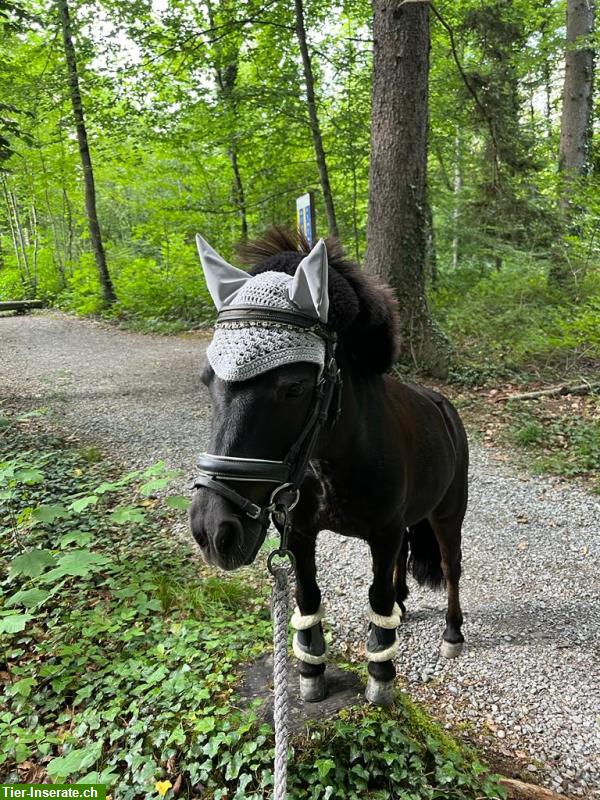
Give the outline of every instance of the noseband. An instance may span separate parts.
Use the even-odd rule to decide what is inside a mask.
[[[210,489],[241,509],[247,516],[256,521],[266,530],[270,515],[279,510],[289,511],[297,504],[300,494],[300,488],[319,435],[325,426],[333,427],[340,416],[342,381],[335,357],[337,335],[310,316],[299,312],[249,306],[237,306],[221,311],[218,316],[216,326],[220,328],[259,327],[270,329],[279,327],[300,329],[318,335],[325,343],[325,366],[316,384],[313,402],[301,432],[282,461],[224,456],[207,453],[200,454],[198,462],[201,471],[193,486]],[[242,481],[262,483],[275,485],[267,505],[257,505],[227,484],[232,481]]]

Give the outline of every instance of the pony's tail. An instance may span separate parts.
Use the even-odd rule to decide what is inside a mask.
[[[410,545],[409,567],[415,580],[421,585],[426,585],[433,589],[437,589],[442,586],[444,579],[441,567],[441,555],[439,546],[429,520],[425,519],[408,528],[409,547]]]

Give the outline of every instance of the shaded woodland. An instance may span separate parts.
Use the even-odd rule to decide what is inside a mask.
[[[454,360],[480,373],[527,367],[589,370],[600,355],[599,147],[594,134],[594,58],[598,41],[590,2],[498,0],[488,3],[317,3],[310,0],[182,3],[164,0],[35,3],[0,1],[0,299],[39,298],[66,310],[117,317],[144,328],[169,331],[209,320],[212,314],[192,243],[197,230],[233,259],[235,245],[275,224],[294,224],[294,197],[308,190],[315,191],[319,235],[337,235],[368,271],[386,277],[396,287],[403,311],[407,361],[441,375]]]

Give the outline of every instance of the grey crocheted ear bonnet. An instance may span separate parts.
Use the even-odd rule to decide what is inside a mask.
[[[315,322],[326,322],[328,313],[327,272],[327,255],[324,242],[320,241],[300,263],[293,277],[279,272],[269,271],[253,276],[228,264],[198,235],[197,244],[209,291],[218,310],[240,306],[251,306],[307,313],[315,317]],[[282,365],[300,362],[314,363],[323,369],[325,357],[325,343],[317,334],[282,323],[254,321],[222,321],[217,324],[212,341],[207,350],[208,361],[218,377],[226,381],[244,381]]]
[[[302,361],[324,366],[325,344],[318,335],[278,323],[221,322],[216,329],[211,343],[207,350],[208,360],[218,377],[226,381],[244,381],[264,372],[283,365]],[[235,300],[226,307],[233,308],[239,305],[268,307],[276,309],[297,310],[289,298],[289,289],[292,283],[292,277],[278,272],[265,272],[252,278],[236,293]]]

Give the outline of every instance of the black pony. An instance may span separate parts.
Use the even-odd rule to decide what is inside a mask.
[[[388,704],[393,699],[394,656],[398,646],[396,628],[405,609],[407,567],[419,583],[437,587],[444,581],[448,592],[448,607],[441,651],[446,658],[459,655],[463,642],[459,587],[461,567],[461,528],[467,504],[468,444],[462,422],[449,400],[432,390],[403,383],[388,374],[397,356],[397,305],[392,291],[363,274],[334,239],[322,246],[325,289],[329,305],[321,335],[337,334],[335,358],[343,384],[339,417],[334,425],[321,425],[310,452],[310,468],[302,473],[299,500],[290,514],[289,548],[295,557],[297,607],[291,622],[296,629],[293,649],[298,658],[302,697],[312,701],[324,698],[326,651],[321,622],[324,614],[316,575],[315,546],[319,531],[326,529],[368,541],[372,556],[373,580],[369,592],[367,656],[369,673],[367,697],[373,703]],[[315,387],[319,385],[319,367],[314,363],[299,361],[269,369],[245,380],[222,380],[208,362],[201,377],[213,400],[211,455],[204,459],[204,475],[191,505],[191,529],[207,560],[228,570],[252,562],[265,536],[270,490],[263,480],[224,473],[209,461],[212,456],[218,463],[280,464],[305,430],[315,404]],[[242,259],[252,267],[250,275],[275,272],[297,277],[300,264],[313,257],[304,239],[278,227],[243,248]],[[248,280],[248,274],[227,265],[202,239],[201,253],[209,287],[218,307],[219,280],[230,287]],[[262,516],[248,508],[262,509]],[[235,315],[235,304],[227,312]]]

